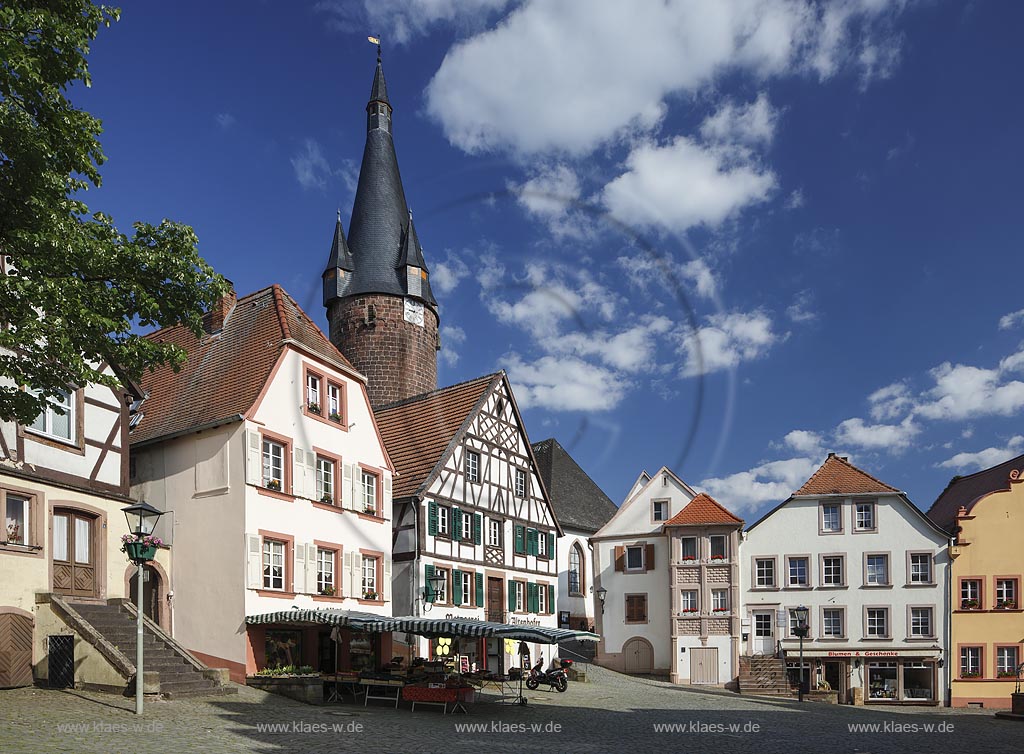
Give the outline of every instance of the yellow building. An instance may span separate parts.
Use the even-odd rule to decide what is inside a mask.
[[[1024,566],[1024,455],[970,476],[954,478],[935,502],[928,514],[936,524],[951,531],[955,537],[952,554],[952,606],[950,655],[953,663],[950,695],[954,707],[978,706],[995,709],[1009,708],[1016,681],[1016,671],[1024,659],[1024,610],[1021,603],[1022,574]]]

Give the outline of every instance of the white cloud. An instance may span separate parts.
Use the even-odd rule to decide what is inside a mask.
[[[224,130],[228,130],[236,123],[236,119],[232,114],[224,112],[225,113],[218,113],[215,117],[217,124]]]
[[[442,325],[440,333],[442,348],[440,354],[442,361],[449,366],[455,366],[460,358],[459,354],[456,349],[464,343],[466,339],[466,332],[460,327],[452,325]]]
[[[804,455],[813,457],[820,456],[824,453],[824,438],[820,433],[806,430],[792,430],[782,439],[786,446],[795,451]]]
[[[823,80],[846,68],[860,71],[865,81],[888,74],[898,57],[899,39],[890,29],[903,4],[872,0],[849,0],[824,4],[813,0],[724,0],[608,2],[527,0],[491,29],[453,46],[427,88],[427,106],[454,145],[472,153],[507,148],[522,154],[547,151],[583,154],[618,136],[649,130],[661,121],[669,95],[697,93],[712,84],[720,76],[742,71],[760,80],[810,70]],[[470,4],[471,11],[480,14],[483,1]],[[451,2],[436,1],[447,13]],[[437,10],[426,17],[442,16]]]
[[[324,155],[321,145],[313,138],[305,138],[303,145],[303,149],[291,159],[296,178],[301,186],[305,189],[322,189],[326,187],[329,180],[333,174],[331,167]]]
[[[875,391],[868,396],[868,401],[870,405],[870,413],[873,419],[877,421],[891,420],[905,413],[914,403],[908,386],[902,382],[896,382]]]
[[[738,366],[741,362],[753,360],[764,356],[782,337],[773,330],[773,324],[768,314],[760,310],[749,312],[733,312],[716,314],[709,317],[696,333],[688,332],[682,336],[679,350],[684,359],[684,376],[708,374]]]
[[[468,265],[454,252],[448,249],[445,261],[434,264],[430,274],[430,282],[432,289],[443,295],[451,293],[470,272]]]
[[[383,42],[385,46],[394,43],[405,43],[425,33],[433,26],[444,23],[467,29],[477,28],[496,12],[503,10],[513,0],[363,0],[359,3],[348,0],[322,0],[314,6],[316,10],[327,14],[332,25],[347,32],[358,30],[361,34],[371,31],[384,34]]]
[[[654,367],[658,337],[671,331],[672,323],[667,317],[646,315],[639,317],[639,323],[617,333],[601,330],[586,332],[579,331],[554,337],[546,344],[547,350],[557,354],[582,356],[595,356],[606,365],[620,371],[632,373]]]
[[[788,210],[793,210],[801,208],[805,205],[805,198],[802,189],[794,189],[789,195],[784,203],[784,208]]]
[[[766,502],[783,502],[811,476],[820,464],[820,460],[800,457],[763,463],[749,470],[723,477],[704,479],[699,486],[706,490],[722,504],[736,512],[752,511]]]
[[[843,421],[837,426],[835,435],[837,442],[865,449],[882,450],[897,453],[908,448],[913,440],[921,431],[920,427],[912,421],[912,417],[907,417],[904,421],[897,425],[875,424],[866,424],[861,418],[853,418]]]
[[[626,159],[627,170],[604,187],[601,199],[613,217],[627,224],[663,228],[679,233],[699,225],[715,227],[744,208],[767,200],[776,185],[775,175],[759,164],[748,150],[728,147],[701,145],[685,137],[677,137],[669,145],[661,146],[646,142],[635,147]]]
[[[705,261],[699,258],[680,264],[668,253],[656,255],[652,253],[618,257],[615,262],[624,272],[629,283],[646,292],[651,283],[657,283],[673,294],[679,294],[675,284],[688,281],[697,295],[706,299],[715,299],[720,284],[714,272]]]
[[[999,329],[1003,330],[1010,329],[1020,324],[1024,323],[1024,308],[1007,314],[1000,318],[999,323]]]
[[[1016,435],[1011,438],[1004,447],[990,447],[973,453],[961,452],[938,464],[939,467],[950,468],[960,471],[972,471],[984,469],[1001,463],[1019,455],[1024,447],[1024,436]]]
[[[581,193],[580,182],[575,172],[565,164],[558,164],[544,167],[523,184],[510,186],[511,191],[516,195],[518,203],[532,216],[541,219],[556,238],[585,238],[590,231],[588,217],[577,209]]]
[[[613,369],[597,366],[583,359],[545,356],[529,363],[513,352],[504,359],[505,368],[513,384],[518,403],[524,408],[536,407],[556,411],[606,411],[616,407],[625,395],[630,383]]]
[[[813,321],[818,318],[818,313],[812,309],[813,299],[813,294],[809,289],[805,289],[797,294],[792,304],[786,308],[786,316],[794,323],[801,323]]]
[[[743,105],[727,102],[716,112],[705,119],[700,127],[700,132],[705,141],[734,144],[745,144],[751,146],[763,145],[771,142],[775,134],[779,113],[769,102],[766,94],[762,92],[753,102]]]
[[[926,400],[915,408],[916,413],[928,419],[948,419],[957,420],[992,415],[1010,416],[1024,407],[1024,383],[1016,380],[1004,382],[1000,369],[987,369],[961,364],[953,365],[948,361],[929,372],[936,385],[925,393]],[[1024,360],[1018,353],[1002,361],[1008,367],[1019,367]]]

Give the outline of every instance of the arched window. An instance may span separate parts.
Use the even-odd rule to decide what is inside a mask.
[[[574,543],[571,548],[569,554],[568,579],[569,590],[570,594],[582,594],[583,590],[582,573],[583,554],[579,543]]]

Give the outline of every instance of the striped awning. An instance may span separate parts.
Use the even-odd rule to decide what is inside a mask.
[[[394,631],[394,618],[359,611],[322,609],[294,609],[247,616],[245,622],[250,625],[267,624],[297,624],[335,626],[373,633]]]
[[[323,609],[294,609],[249,616],[245,619],[247,624],[292,624],[336,626],[374,633],[397,631],[427,637],[468,637],[475,638],[488,637],[551,644],[574,640],[599,641],[599,635],[590,632],[533,625],[511,624],[453,618],[391,617],[356,611]]]

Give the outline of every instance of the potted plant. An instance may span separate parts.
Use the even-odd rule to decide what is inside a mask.
[[[978,671],[969,671],[965,672],[962,672],[960,676],[963,679],[967,679],[980,678],[982,674]]]
[[[16,544],[21,543],[21,538],[20,534],[21,524],[16,522],[12,522],[7,525],[7,542]]]
[[[311,401],[307,403],[307,410],[311,413],[319,415],[321,412],[321,408],[319,404]]]
[[[711,556],[711,560],[724,560],[725,556],[721,554],[717,555],[713,555]]]
[[[682,561],[694,561],[696,560],[696,556],[694,555],[686,555],[682,556]]]
[[[1016,672],[1013,670],[1001,670],[997,672],[997,678],[1016,678]]]
[[[363,599],[368,600],[378,600],[378,592],[370,590],[364,592]]]
[[[996,607],[999,609],[1017,609],[1017,603],[1015,599],[1003,599],[997,601]]]
[[[684,613],[694,613],[698,612],[697,608],[683,608],[682,611]]]
[[[327,585],[320,588],[319,590],[319,594],[325,596],[335,596],[336,592],[335,587]]]
[[[364,508],[364,513],[371,516],[376,515],[376,511],[375,507],[367,504]]]
[[[963,599],[961,605],[961,609],[976,609],[979,605],[979,601],[976,599]]]
[[[276,479],[271,479],[266,482],[266,487],[271,490],[277,491],[281,491],[281,482]]]
[[[341,417],[340,413],[336,411],[332,411],[329,415],[329,420],[337,423],[341,423]]]
[[[150,535],[146,535],[140,538],[129,534],[124,534],[121,539],[122,542],[121,551],[126,553],[130,560],[138,562],[152,560],[155,556],[157,548],[163,546],[162,540],[158,537]]]
[[[713,607],[713,612],[728,612],[728,608],[726,607],[715,607],[714,609]]]
[[[333,504],[334,502],[333,496],[329,493],[324,493],[321,497],[320,502],[326,504]]]

